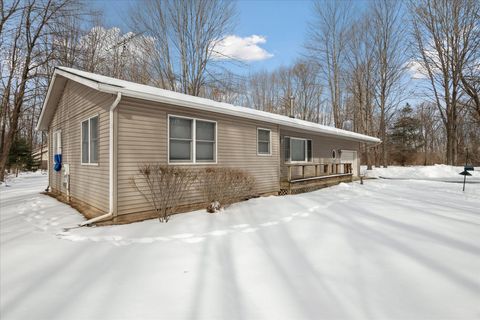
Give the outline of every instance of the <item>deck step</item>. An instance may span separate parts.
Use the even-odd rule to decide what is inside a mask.
[[[352,176],[352,173],[344,173],[340,174],[337,174],[327,175],[312,177],[295,179],[291,180],[291,183],[301,182],[305,181],[318,180],[331,178],[348,176]]]

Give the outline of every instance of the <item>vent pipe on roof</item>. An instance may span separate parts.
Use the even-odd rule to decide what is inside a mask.
[[[288,98],[290,98],[290,112],[289,117],[291,118],[295,118],[294,107],[294,101],[295,97],[292,95]]]

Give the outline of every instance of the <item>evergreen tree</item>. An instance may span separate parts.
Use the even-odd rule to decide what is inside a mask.
[[[415,117],[413,110],[409,104],[407,103],[405,107],[400,111],[399,115],[395,121],[389,135],[389,139],[391,143],[391,154],[392,160],[404,166],[405,164],[410,163],[414,160],[414,157],[418,150],[423,146],[422,142],[421,125],[420,120]]]
[[[14,168],[20,170],[30,170],[35,166],[35,162],[32,156],[32,151],[30,146],[26,138],[16,138],[10,150],[8,159],[7,164],[8,169]]]

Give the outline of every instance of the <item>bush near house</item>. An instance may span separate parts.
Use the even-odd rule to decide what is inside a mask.
[[[207,206],[207,211],[213,213],[235,202],[247,199],[250,197],[254,196],[254,192],[255,180],[253,176],[245,171],[236,169],[219,167],[205,169],[203,176],[204,181],[203,185],[204,195]]]
[[[199,175],[198,171],[190,168],[184,168],[155,164],[146,164],[139,166],[138,174],[131,177],[131,181],[133,185],[142,195],[152,208],[158,214],[159,222],[168,222],[169,217],[177,208],[181,202],[186,192],[198,179]]]
[[[231,204],[254,196],[254,190],[255,180],[252,175],[244,171],[230,168],[215,168],[197,169],[185,167],[179,167],[156,164],[144,164],[139,166],[138,173],[130,178],[132,184],[135,188],[144,198],[158,215],[160,222],[167,222],[170,215],[175,212],[181,203],[187,191],[197,184],[203,193],[206,208],[208,212],[216,212]]]

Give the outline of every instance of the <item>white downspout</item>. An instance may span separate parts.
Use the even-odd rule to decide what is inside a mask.
[[[89,225],[89,224],[112,217],[114,212],[114,150],[114,112],[118,105],[122,97],[121,93],[117,91],[117,96],[115,100],[110,107],[109,112],[109,211],[108,213],[91,219],[83,222],[79,225],[82,226]]]

